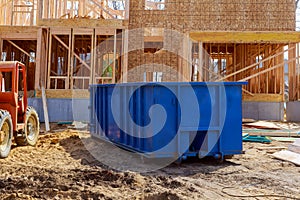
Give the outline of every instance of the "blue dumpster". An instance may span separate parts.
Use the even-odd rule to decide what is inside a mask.
[[[113,143],[126,149],[143,154],[148,157],[157,158],[175,158],[184,159],[188,157],[197,157],[213,156],[217,158],[222,158],[227,155],[242,154],[242,86],[246,82],[217,82],[179,83],[175,83],[137,83],[94,85],[90,85],[90,131],[93,136]]]

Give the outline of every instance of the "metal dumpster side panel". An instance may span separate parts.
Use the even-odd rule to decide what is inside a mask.
[[[178,129],[177,119],[177,110],[176,99],[170,90],[166,90],[164,87],[158,86],[147,86],[149,87],[132,88],[128,88],[124,87],[121,91],[127,95],[135,91],[132,95],[129,102],[128,107],[126,101],[122,101],[122,98],[120,98],[120,111],[124,113],[129,109],[131,119],[139,126],[132,126],[127,118],[123,116],[122,123],[129,127],[130,133],[128,134],[121,130],[121,140],[117,141],[122,145],[126,145],[127,147],[139,152],[152,152],[157,151],[161,149],[169,143],[169,140],[173,138],[176,134]],[[149,109],[156,104],[162,106],[168,114],[165,125],[156,135],[152,136],[153,132],[156,132],[154,127],[160,120],[161,116],[157,116],[152,118],[152,122],[153,126],[149,126],[144,133],[139,127],[140,125],[141,127],[148,126],[151,122],[150,116],[154,110]],[[168,148],[163,150],[166,152],[159,152],[163,154],[167,154],[174,153],[175,149]]]
[[[122,87],[119,94],[116,95],[113,100],[111,94],[114,87],[113,85],[109,85],[106,87],[100,87],[96,89],[92,86],[90,90],[96,93],[91,95],[91,99],[96,99],[91,101],[92,108],[95,112],[92,111],[91,124],[97,124],[97,120],[99,121],[99,125],[95,131],[91,129],[92,134],[97,137],[98,136],[123,146],[139,152],[153,152],[161,149],[169,143],[169,140],[175,137],[178,129],[177,116],[178,116],[176,96],[171,91],[160,86],[153,86],[137,88],[135,87]],[[156,128],[154,127],[157,122],[154,122],[152,127],[151,126],[146,130],[149,132],[143,132],[137,127],[131,126],[128,122],[126,115],[123,115],[129,108],[130,116],[135,123],[141,126],[145,126],[150,123],[150,119],[149,115],[150,109],[155,104],[163,106],[168,116],[165,125],[162,130],[152,137],[147,137],[152,135],[152,130]],[[118,120],[127,127],[130,133],[128,134],[121,130],[119,128],[115,121]],[[115,106],[117,110],[120,110],[120,115],[114,116],[110,108],[111,106]],[[136,91],[132,95],[128,105],[123,99],[124,95],[130,96],[128,95],[132,93],[132,91]],[[160,153],[167,154],[174,153],[175,149],[173,148],[169,148]],[[159,121],[156,116],[153,120]],[[108,104],[112,101],[112,105]]]
[[[226,155],[236,154],[242,152],[242,136],[241,125],[242,121],[241,102],[241,84],[225,84],[225,93],[220,89],[224,85],[213,83],[192,83],[193,92],[196,96],[198,101],[198,105],[191,104],[190,99],[191,91],[188,90],[189,83],[165,83],[167,87],[160,84],[154,84],[136,83],[134,84],[104,85],[91,85],[90,90],[91,94],[90,105],[90,130],[92,135],[115,143],[131,150],[151,154],[152,152],[154,157],[168,157],[180,155],[183,153],[196,155],[201,149],[207,155],[213,155],[219,153]],[[167,114],[165,126],[154,137],[144,138],[144,137],[152,134],[155,124],[159,122],[160,118],[154,118],[154,123],[143,133],[139,127],[131,126],[125,114],[129,110],[130,116],[135,123],[142,127],[147,126],[151,121],[149,116],[151,106],[156,104],[164,107]],[[131,131],[129,135],[119,128],[115,120],[118,120]],[[116,109],[120,111],[120,115],[114,117],[110,107],[114,105]],[[115,87],[121,88],[118,94],[112,99],[112,93]],[[194,111],[196,105],[200,112],[200,120],[196,121],[197,117]],[[130,97],[129,103],[124,101],[125,96]],[[224,105],[224,100],[228,111],[224,112]],[[223,117],[226,120],[222,122],[222,115],[227,115]],[[190,141],[195,136],[195,141]]]
[[[242,91],[242,86],[241,85],[237,86],[228,86],[224,89],[226,89],[227,109],[225,121],[220,140],[221,147],[220,151],[222,151],[224,155],[231,155],[238,154],[242,153],[242,132],[242,103],[241,101],[242,97],[242,93],[238,91]]]

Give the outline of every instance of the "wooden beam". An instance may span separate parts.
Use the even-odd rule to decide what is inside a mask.
[[[40,29],[38,32],[37,44],[36,55],[36,59],[35,76],[35,84],[34,88],[36,89],[40,88],[40,71],[42,66],[41,64],[42,54],[41,56],[42,50],[42,44],[43,46],[42,41],[43,41],[42,39],[42,35],[43,29]]]
[[[40,77],[40,82],[41,86],[42,86],[46,87],[47,79],[47,70],[48,68],[47,61],[49,57],[48,56],[48,51],[50,51],[49,46],[49,29],[42,29],[42,40],[41,47],[42,45],[41,51],[42,49],[41,55],[41,59],[40,64],[41,62]],[[50,69],[50,64],[49,67]]]
[[[109,35],[113,36],[114,34],[114,32],[116,28],[110,27],[106,28],[104,27],[102,28],[95,28],[95,34],[98,35]]]
[[[294,49],[294,47],[292,47],[288,49],[283,51],[283,52],[278,53],[274,55],[273,55],[261,60],[258,62],[250,65],[237,71],[230,74],[217,80],[218,81],[220,81],[228,79],[230,77],[240,73],[247,70],[252,68],[256,66],[262,64],[260,63],[265,62],[275,57],[285,53],[286,52],[292,49]]]
[[[123,54],[122,59],[123,57],[122,62],[123,60],[122,65],[122,69],[121,67],[122,73],[121,73],[122,75],[121,80],[123,83],[127,83],[128,71],[128,30],[124,29],[126,30],[123,30],[122,39],[122,44],[123,42],[122,49],[122,56]]]
[[[36,40],[37,38],[37,34],[40,27],[30,26],[1,26],[0,31],[0,37],[4,39],[15,40]]]
[[[72,53],[85,67],[90,70],[90,66],[83,60],[73,51],[72,52]],[[52,36],[60,43],[69,51],[70,51],[69,45],[68,47],[58,36],[57,36],[53,34]]]
[[[92,35],[94,31],[94,29],[82,28],[73,28],[72,31],[73,29],[73,34],[76,35]]]
[[[44,11],[43,16],[45,18],[50,18],[50,10],[49,6],[50,4],[49,0],[44,0],[43,3],[44,1],[43,8]],[[66,0],[65,2],[67,2]]]
[[[66,13],[67,7],[67,5],[68,1],[66,0],[63,2],[64,7],[63,5],[63,11],[61,12]]]
[[[2,61],[3,57],[2,59],[3,45],[3,41],[1,37],[0,38],[0,61]]]
[[[48,113],[47,100],[46,96],[45,89],[46,88],[42,87],[42,100],[43,108],[45,123],[45,128],[46,132],[50,130],[49,117]]]
[[[98,12],[99,11],[95,9],[97,8],[93,7],[95,6],[87,5],[87,7],[89,10],[89,12],[84,15],[87,16],[91,16],[91,18],[95,18],[95,16],[93,14],[97,14]],[[92,12],[92,17],[90,14]],[[98,14],[101,15],[101,13]]]
[[[14,26],[13,25],[13,20],[14,12],[13,14],[14,4],[14,0],[12,0],[11,3],[11,18],[10,25]]]
[[[247,95],[243,95],[243,101],[248,102],[283,102],[284,100],[282,95],[280,94],[265,94],[261,93],[259,94],[255,94],[251,96]]]
[[[39,20],[42,19],[43,11],[43,0],[38,0],[37,7],[38,13],[37,14],[37,18],[36,16],[37,24]]]
[[[219,77],[221,76],[217,73],[205,67],[203,67],[203,70],[207,70],[206,71],[215,75]],[[242,87],[242,91],[247,94],[251,96],[254,96],[254,94],[247,90],[243,88]],[[227,81],[229,80],[224,80]]]
[[[124,11],[122,10],[116,10],[112,9],[109,7],[107,7],[108,12],[110,12],[110,14],[116,15],[122,17],[120,18],[124,18]]]
[[[290,132],[286,131],[263,131],[265,130],[254,132],[247,132],[247,130],[242,131],[245,133],[246,133],[251,136],[260,136],[277,137],[288,137],[286,138],[294,137],[298,137],[300,136],[297,131]],[[271,146],[269,147],[259,147],[262,148],[272,148]],[[275,148],[277,147],[272,147]],[[287,148],[286,146],[285,148]]]
[[[253,97],[254,95],[254,94],[243,88],[242,87],[242,91],[249,95]]]
[[[50,28],[49,35],[50,35],[49,40],[48,56],[48,63],[47,67],[48,65],[47,78],[47,85],[46,89],[50,89],[51,84],[50,80],[51,82],[50,77],[51,71],[51,67],[52,51],[52,32],[50,31],[52,31]]]
[[[7,25],[9,26],[0,26],[1,27],[0,30],[0,34],[5,33],[29,33],[36,34],[37,32],[40,28],[41,27],[33,26],[11,26]]]
[[[198,81],[201,81],[199,82],[203,81],[203,43],[201,42],[199,42],[198,45],[199,50],[198,55],[199,55],[198,60],[199,58],[198,63],[198,71],[199,73],[198,77]]]
[[[162,36],[144,36],[144,42],[163,42],[164,41],[164,37]]]
[[[117,30],[115,30],[114,37],[114,44],[113,59],[113,64],[112,71],[113,69],[112,74],[112,83],[115,83],[116,77],[115,78],[116,71],[115,73],[116,59],[117,43]]]
[[[293,62],[289,62],[288,67],[289,68],[288,72],[289,78],[288,76],[289,84],[289,100],[292,101],[297,100],[295,99],[296,85],[296,59],[294,59],[296,56],[296,50],[294,49],[290,50],[289,49],[288,56],[289,60],[291,59],[295,60]],[[290,46],[295,48],[296,46],[295,44],[291,44],[290,43],[289,48]]]
[[[293,31],[279,32],[252,32],[248,31],[242,32],[235,31],[237,32],[228,32],[216,31],[212,32],[206,31],[192,31],[190,34],[191,39],[197,41],[201,41],[207,43],[275,43],[277,44],[282,43],[286,44],[291,43],[295,43],[300,42],[300,32]]]
[[[299,59],[295,60],[297,61],[296,64],[297,68],[296,66],[296,75],[297,73],[296,77],[297,81],[296,82],[297,87],[295,88],[299,88],[297,90],[297,100],[300,100],[300,63],[299,56],[300,56],[299,52],[300,48],[299,42],[297,45],[297,58]]]
[[[191,52],[191,47],[189,38],[186,35],[183,39],[183,45],[182,49],[179,50],[179,55],[182,55],[181,62],[181,69],[179,74],[180,76],[179,81],[183,82],[188,81],[192,80],[191,79],[189,66],[190,60],[189,56],[190,56],[189,52]]]
[[[108,14],[108,16],[112,17],[110,18],[114,18],[114,17],[111,13],[101,6],[101,4],[100,4],[94,0],[91,0],[89,1],[93,3],[101,9],[101,10],[107,14]]]
[[[130,0],[125,0],[125,19],[129,19],[129,12],[130,4]]]
[[[4,39],[11,40],[37,40],[37,33],[10,33],[0,33],[0,37]]]
[[[93,34],[93,43],[91,55],[93,56],[93,60],[92,58],[91,62],[92,65],[91,70],[92,68],[91,72],[92,84],[96,84],[96,80],[95,76],[96,72],[96,68],[97,52],[97,38],[96,29],[94,29]]]
[[[95,34],[95,29],[92,30],[91,41],[91,49],[90,56],[91,54],[90,61],[91,65],[90,76],[89,84],[94,84],[95,68],[95,59],[96,61],[95,56],[96,46],[97,40],[96,40],[97,38]]]
[[[11,41],[9,40],[5,40],[8,42],[12,45],[18,49],[26,55],[35,61],[35,57],[32,56],[27,52],[17,45]]]
[[[58,90],[51,89],[47,89],[46,88],[45,93],[48,99],[49,98],[73,98],[88,99],[89,97],[89,91],[87,90],[81,90],[63,89],[56,89]],[[37,90],[36,92],[36,96],[39,98],[42,97],[42,90]]]
[[[59,27],[70,27],[68,28],[76,27],[80,27],[84,28],[87,27],[91,28],[102,27],[111,27],[120,29],[125,28],[128,26],[128,22],[126,20],[112,19],[90,19],[81,18],[77,18],[73,19],[40,19],[37,25],[39,26],[52,27],[58,26]]]
[[[51,27],[50,30],[51,30],[51,34],[58,35],[70,35],[71,33],[71,28],[67,28],[63,27],[65,28],[59,27]]]
[[[85,3],[85,0],[81,0],[80,2],[79,0],[79,16],[84,16],[84,8],[83,4]]]
[[[285,99],[285,73],[284,75],[285,71],[285,67],[284,66],[281,70],[280,74],[278,74],[280,79],[280,93],[282,94],[282,98]],[[277,61],[279,62],[283,60],[284,60],[284,55],[283,55],[279,56],[279,57]],[[281,49],[277,51],[280,52],[278,51],[283,51],[284,47],[281,47]]]
[[[30,16],[30,25],[33,26],[34,22],[34,14],[35,10],[34,9],[35,5],[33,5],[37,2],[33,1],[32,2],[33,4],[31,9]]]
[[[252,75],[238,81],[246,81],[260,75],[275,69],[279,67],[283,67],[285,63],[285,62],[278,64],[266,69]],[[295,58],[293,59],[291,59],[286,62],[288,63],[293,62],[297,59]]]
[[[71,34],[69,34],[69,41],[68,39],[69,44],[67,45],[69,45],[67,49],[68,51],[68,56],[67,69],[68,67],[67,72],[67,80],[65,82],[65,88],[63,89],[69,89],[70,83],[70,79],[71,75],[70,70],[71,72],[70,68],[73,69],[73,67],[71,67],[71,63],[73,62],[73,57],[71,56],[74,52],[72,43],[75,43],[72,41],[76,41],[71,39],[74,35],[71,29]],[[55,37],[57,38],[61,41],[58,41],[63,45],[64,42],[61,40],[59,39],[61,38]],[[73,79],[71,82],[71,89],[73,89]],[[73,50],[70,50],[71,49]]]

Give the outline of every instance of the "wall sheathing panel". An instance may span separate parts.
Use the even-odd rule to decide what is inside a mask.
[[[128,75],[131,81],[145,81],[145,73],[156,72],[161,69],[153,68],[154,65],[166,65],[168,69],[173,69],[177,70],[177,81],[184,81],[178,77],[183,76],[185,81],[237,81],[241,80],[248,81],[248,85],[244,87],[246,99],[249,101],[255,100],[260,101],[284,101],[284,47],[287,43],[273,41],[272,43],[257,41],[251,43],[242,41],[234,43],[225,43],[218,44],[213,41],[202,44],[200,37],[199,41],[204,50],[199,56],[199,48],[195,50],[191,51],[191,41],[185,41],[185,35],[194,31],[211,32],[246,32],[250,33],[259,32],[270,32],[295,31],[295,2],[292,0],[283,0],[279,1],[273,0],[268,1],[260,0],[247,0],[243,1],[233,0],[216,1],[206,0],[166,0],[164,10],[145,10],[145,0],[130,0],[130,6],[129,31],[133,32],[137,30],[141,31],[147,28],[164,28],[164,49],[154,53],[145,52],[143,48],[145,38],[142,33],[138,36],[129,37],[129,45],[139,43],[140,50],[133,51],[129,55],[129,71]],[[172,74],[164,69],[162,81],[174,81]],[[193,74],[195,70],[195,66],[200,64],[205,65],[198,74]],[[225,78],[230,74],[240,70],[242,71],[232,76]],[[181,36],[177,38],[172,34],[167,33],[176,33]],[[294,48],[289,51],[295,51]],[[264,59],[264,62],[259,62]],[[290,63],[295,62],[291,60]]]
[[[243,1],[235,0],[224,0],[220,1],[202,0],[166,0],[165,6],[165,10],[145,10],[145,2],[142,0],[130,0],[130,28],[149,27],[159,27],[170,28],[184,32],[188,32],[193,30],[210,31],[216,30],[217,31],[223,30],[234,31],[295,31],[295,1],[291,0],[271,0],[267,1],[263,0],[247,0]]]

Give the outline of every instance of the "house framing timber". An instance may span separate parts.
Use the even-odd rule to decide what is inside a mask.
[[[47,0],[0,0],[0,51],[2,60],[19,60],[25,63],[30,69],[29,89],[34,90],[37,96],[41,95],[40,88],[45,87],[48,98],[72,98],[74,95],[79,98],[88,98],[88,84],[126,82],[155,81],[247,81],[248,85],[243,88],[243,101],[274,102],[295,101],[300,100],[300,84],[299,50],[300,34],[295,29],[295,3],[291,0],[275,0],[266,2],[262,0],[252,1],[248,0],[241,2],[237,0],[231,1],[192,1],[170,0],[162,1],[148,0]],[[286,90],[287,84],[289,93],[287,98]]]

